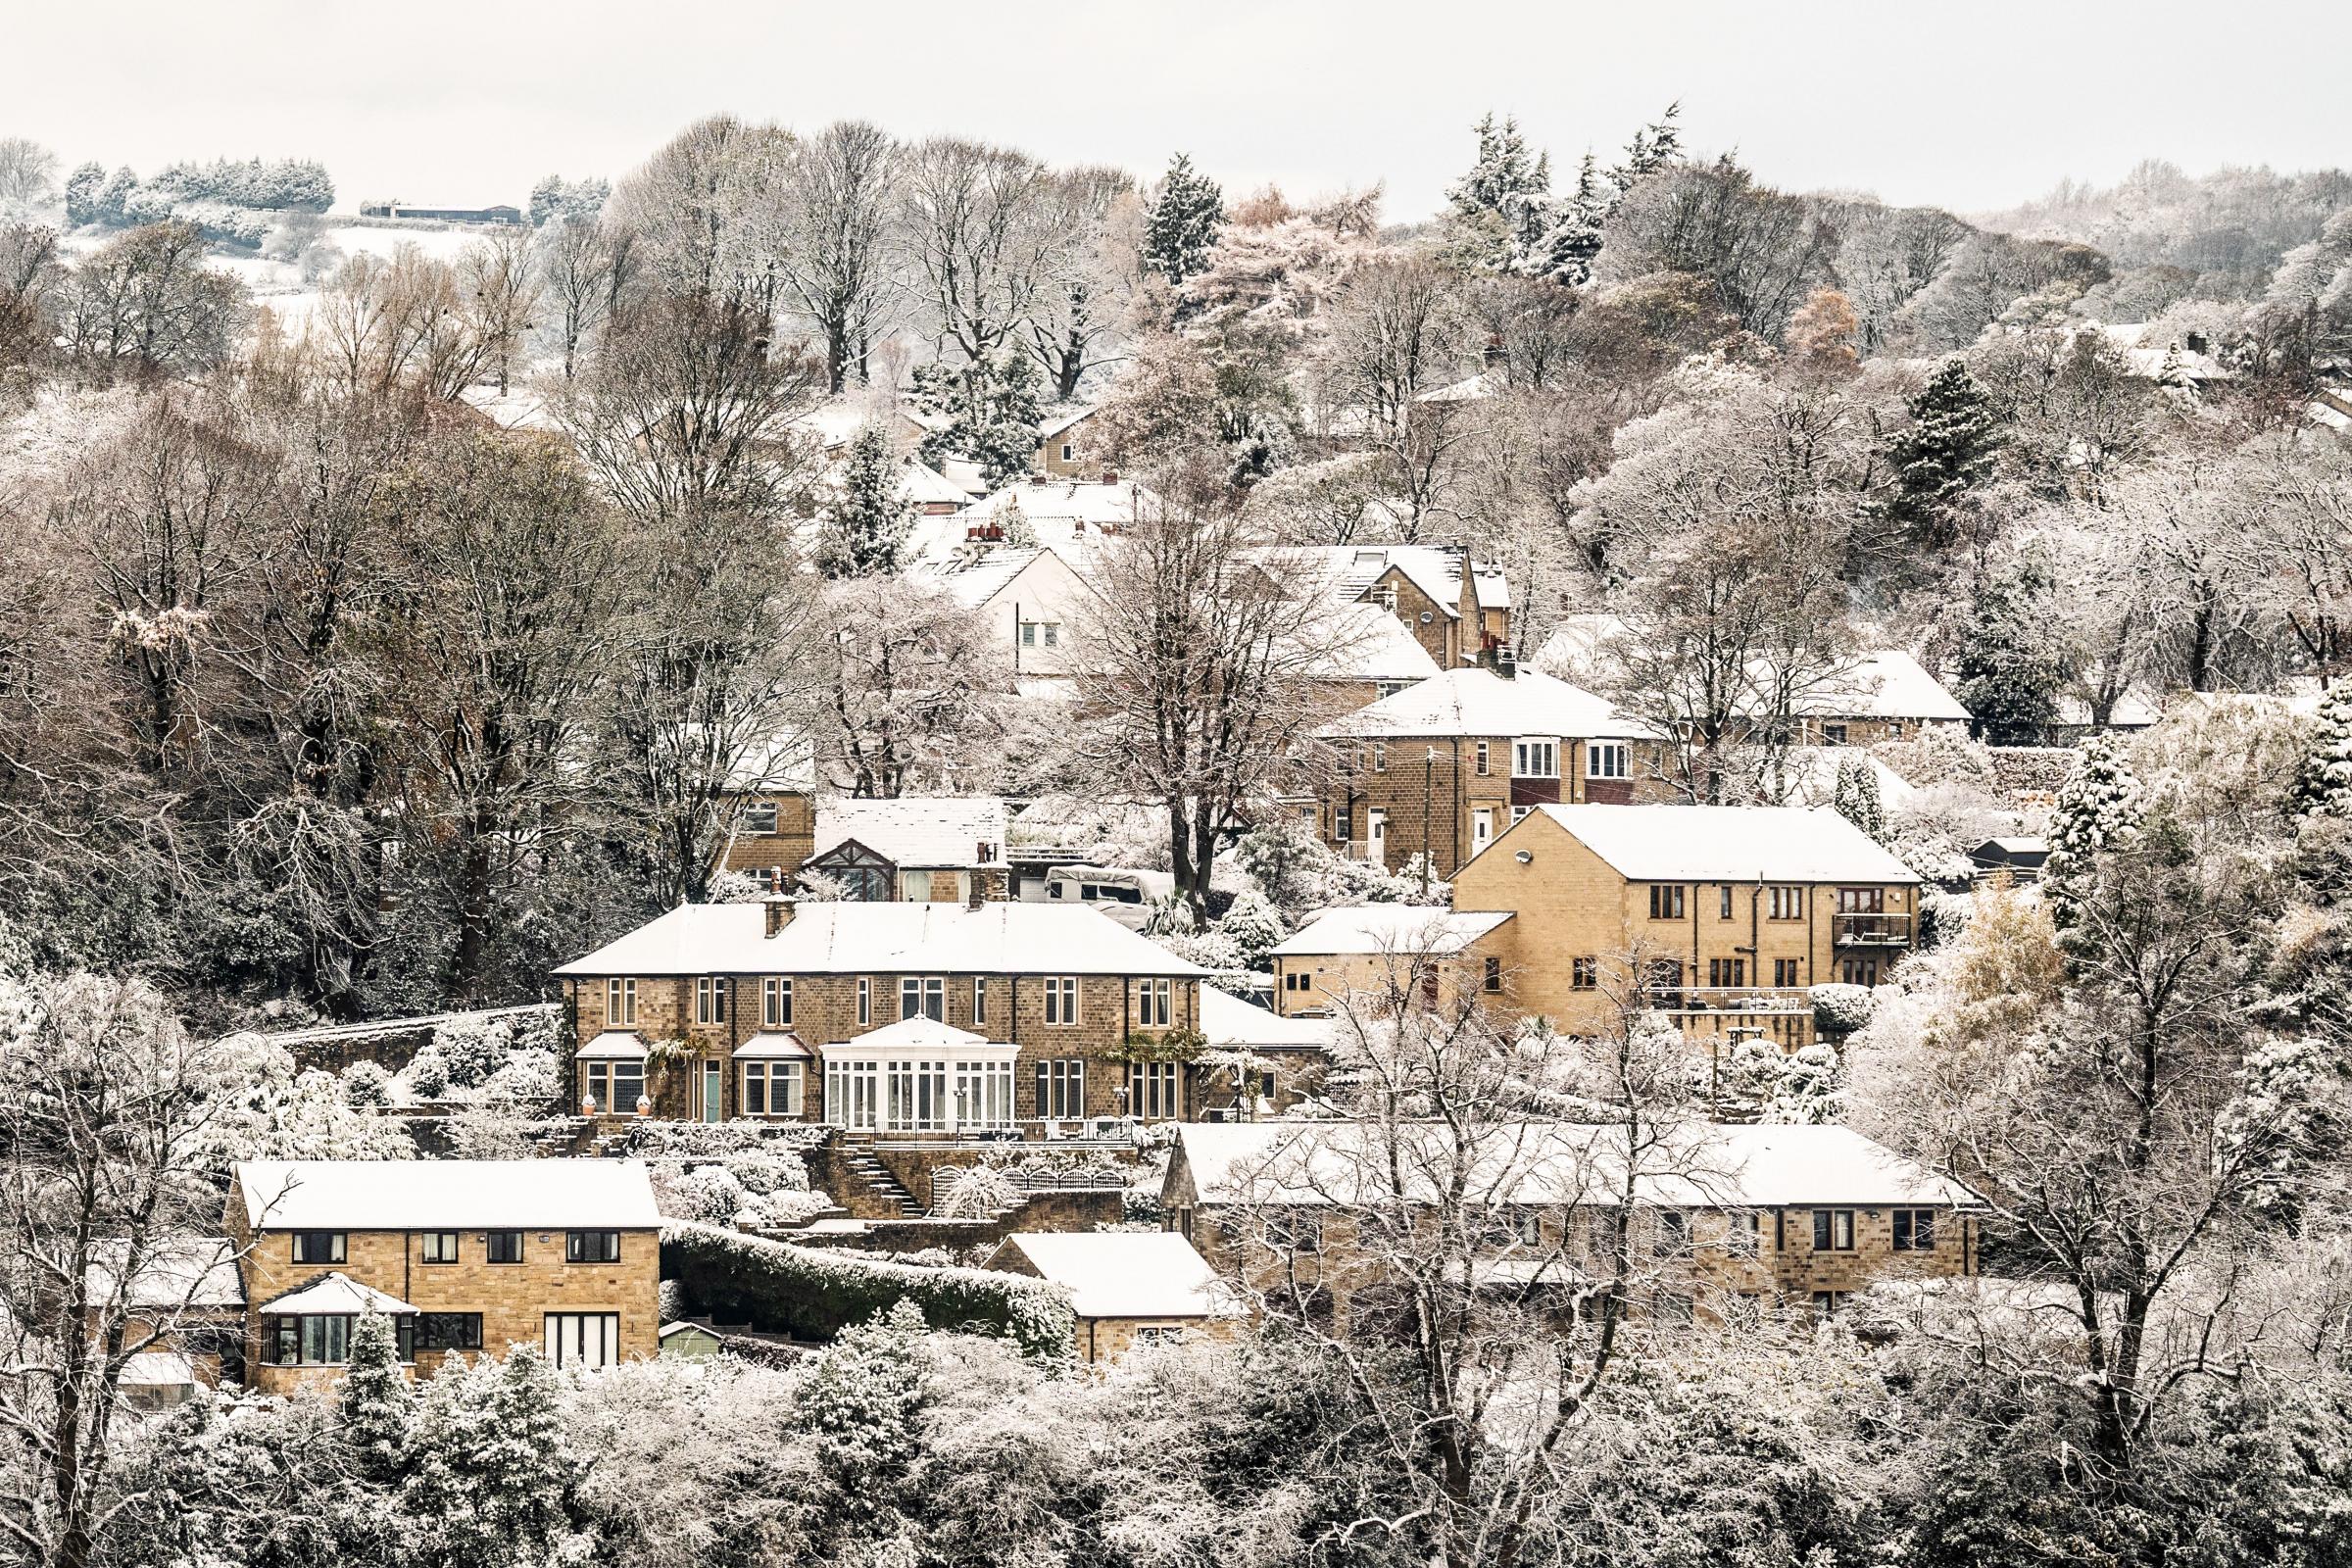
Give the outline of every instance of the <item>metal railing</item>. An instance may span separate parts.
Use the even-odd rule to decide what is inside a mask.
[[[1764,1014],[1788,1014],[1809,1013],[1814,1009],[1809,988],[1675,986],[1650,988],[1643,993],[1656,1010],[1672,1014],[1712,1013]]]
[[[1911,945],[1912,916],[1907,913],[1880,912],[1837,912],[1833,918],[1833,942],[1838,946],[1871,946],[1907,947]]]

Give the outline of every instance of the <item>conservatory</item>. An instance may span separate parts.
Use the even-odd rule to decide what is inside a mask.
[[[919,1014],[865,1034],[855,1041],[824,1046],[824,1119],[853,1131],[925,1133],[1012,1130],[1015,1126],[1012,1086],[1017,1044],[995,1041]]]

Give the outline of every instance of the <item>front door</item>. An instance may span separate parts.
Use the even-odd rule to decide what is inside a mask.
[[[715,1060],[708,1060],[702,1063],[701,1120],[714,1122],[723,1119],[723,1064]]]
[[[1366,860],[1375,865],[1386,865],[1385,851],[1387,815],[1385,809],[1374,808],[1367,811]]]
[[[1490,843],[1494,835],[1494,813],[1492,808],[1474,808],[1472,819],[1471,849],[1474,857]]]

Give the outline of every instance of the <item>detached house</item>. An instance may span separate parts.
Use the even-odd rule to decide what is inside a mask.
[[[265,1393],[284,1393],[341,1377],[357,1317],[373,1311],[393,1318],[403,1363],[428,1374],[452,1351],[498,1354],[517,1344],[539,1345],[558,1365],[599,1366],[657,1353],[660,1219],[645,1166],[638,1161],[554,1158],[505,1161],[248,1161],[235,1167],[225,1225],[242,1251],[249,1385]]]
[[[1442,671],[1495,657],[1511,645],[1511,605],[1506,581],[1500,567],[1474,562],[1465,546],[1452,545],[1394,544],[1294,547],[1286,546],[1265,552],[1287,571],[1303,571],[1310,587],[1340,603],[1375,605],[1407,628]]]
[[[1624,1218],[1637,1247],[1633,1307],[1679,1317],[1719,1317],[1735,1298],[1833,1312],[1854,1292],[1880,1279],[1969,1277],[1981,1272],[1982,1204],[1966,1188],[1841,1126],[1733,1126],[1705,1123],[1662,1129],[1629,1173],[1624,1132],[1617,1127],[1542,1121],[1489,1129],[1463,1152],[1443,1124],[1405,1124],[1386,1133],[1356,1122],[1276,1122],[1182,1127],[1160,1190],[1165,1227],[1187,1237],[1224,1277],[1283,1296],[1298,1281],[1343,1322],[1355,1293],[1389,1287],[1396,1203],[1436,1205],[1458,1173],[1465,1200],[1493,1216],[1469,1274],[1478,1287],[1526,1296],[1582,1289],[1609,1265],[1600,1246],[1630,1184],[1635,1211]],[[1380,1239],[1374,1248],[1358,1249],[1358,1224]]]
[[[1465,993],[1502,991],[1505,943],[1494,937],[1514,917],[1508,912],[1458,912],[1426,906],[1384,904],[1333,908],[1272,949],[1276,1011],[1288,1018],[1327,1018],[1338,1000],[1351,993],[1379,993],[1394,985],[1417,985],[1428,1006],[1447,1006]]]
[[[1414,857],[1427,855],[1436,877],[1448,878],[1528,810],[1545,804],[1632,801],[1639,728],[1597,696],[1539,671],[1508,667],[1449,669],[1331,722],[1320,733],[1342,747],[1344,769],[1324,794],[1320,823],[1326,841],[1342,853],[1400,871]]]
[[[1492,940],[1504,971],[1508,1006],[1574,1032],[1596,1029],[1611,1019],[1619,996],[1634,985],[1689,1034],[1723,1039],[1751,1034],[1796,1050],[1812,1039],[1810,987],[1828,982],[1876,987],[1916,944],[1921,878],[1834,810],[1788,808],[1543,806],[1527,815],[1453,878],[1456,908],[1511,913]]]
[[[838,884],[844,897],[858,902],[967,902],[974,899],[1003,900],[1010,896],[1005,851],[1007,812],[1003,799],[992,797],[898,797],[886,799],[832,798],[817,804],[811,851],[801,871],[821,875]]]
[[[1036,473],[1057,478],[1075,478],[1102,471],[1102,465],[1086,457],[1087,426],[1098,411],[1093,405],[1079,405],[1049,412],[1039,428],[1040,442],[1032,464]]]
[[[1071,638],[1092,592],[1068,558],[1052,547],[997,545],[959,553],[949,561],[924,568],[943,582],[951,597],[977,612],[991,638],[1004,653],[1015,681],[1063,678],[1071,671]]]
[[[1900,650],[1882,650],[1863,656],[1797,700],[1801,744],[1862,746],[1913,738],[1932,727],[1965,732],[1972,715],[1911,654]]]
[[[1164,1231],[1132,1233],[1061,1232],[1012,1234],[1001,1242],[984,1266],[1045,1280],[1069,1290],[1075,1319],[1074,1348],[1078,1360],[1091,1365],[1114,1359],[1138,1345],[1166,1344],[1191,1333],[1223,1338],[1248,1317],[1242,1298],[1181,1235]]]
[[[627,1113],[643,1096],[654,1114],[707,1120],[743,1116],[827,1121],[860,1134],[1005,1134],[1099,1118],[1183,1119],[1197,1114],[1201,1089],[1181,1046],[1200,1033],[1200,968],[1086,906],[1029,903],[803,903],[776,898],[764,904],[683,906],[556,972],[575,1041],[574,1090],[595,1111]]]

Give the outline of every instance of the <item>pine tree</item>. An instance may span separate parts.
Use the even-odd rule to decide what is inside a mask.
[[[881,430],[869,425],[852,439],[837,493],[819,541],[816,564],[826,575],[837,579],[898,572],[903,565],[906,542],[914,520],[915,506],[906,497],[902,469]]]
[[[2352,818],[2352,700],[2340,689],[2329,693],[2320,707],[2311,748],[2302,765],[2292,796],[2297,815],[2308,818],[2318,816]]]
[[[538,1348],[525,1345],[511,1349],[502,1361],[485,1358],[468,1366],[456,1357],[425,1387],[408,1447],[402,1508],[420,1533],[411,1544],[411,1560],[458,1568],[505,1568],[519,1562],[545,1562],[568,1549],[571,1494],[578,1472],[562,1420],[555,1370]]]
[[[1974,733],[1998,744],[2030,740],[2057,717],[2057,697],[2067,677],[2067,666],[2053,627],[2057,624],[2049,600],[2055,587],[2044,565],[2027,557],[1987,578],[1978,587],[1957,661],[1955,694],[1972,713]]]
[[[935,467],[951,458],[963,458],[975,463],[992,488],[1028,473],[1036,461],[1041,414],[1036,393],[1037,370],[1033,361],[1015,350],[996,358],[972,362],[958,368],[936,363],[916,369],[911,393],[918,409],[945,417],[947,424],[926,436],[919,450],[924,461]]]
[[[348,1368],[340,1391],[338,1407],[343,1435],[361,1479],[377,1484],[388,1484],[400,1474],[416,1402],[414,1392],[399,1357],[395,1328],[389,1316],[372,1312],[360,1316],[353,1329]]]
[[[1591,152],[1582,160],[1576,190],[1547,206],[1548,222],[1538,240],[1515,260],[1513,270],[1521,274],[1577,288],[1590,280],[1592,264],[1600,249],[1609,203]]]
[[[1949,360],[1908,407],[1912,423],[1889,442],[1886,452],[1897,481],[1894,495],[1875,508],[1879,514],[1904,525],[1915,540],[1934,549],[1946,548],[1957,539],[1957,513],[1970,494],[1989,479],[2003,437],[1989,398],[1961,359]]]
[[[1619,200],[1643,178],[1679,161],[1682,155],[1679,125],[1679,105],[1678,101],[1669,105],[1659,119],[1636,133],[1628,147],[1626,162],[1608,171]]]
[[[2142,813],[2140,789],[2119,735],[2107,730],[2087,739],[2074,767],[2056,795],[2042,878],[2043,893],[2054,924],[2062,935],[2078,922],[2082,905],[2096,880],[2098,856],[2134,836]]]
[[[1221,187],[1192,168],[1187,154],[1176,155],[1147,215],[1141,259],[1146,269],[1165,276],[1173,286],[1205,269],[1225,220]]]
[[[1035,529],[1021,505],[1017,495],[1011,495],[994,516],[1002,531],[1004,545],[1021,548],[1035,547],[1038,541]]]
[[[98,198],[106,182],[106,174],[102,166],[94,162],[87,162],[76,168],[65,182],[64,193],[67,217],[70,224],[79,226],[100,221]]]
[[[817,1360],[802,1395],[801,1417],[815,1437],[821,1464],[839,1490],[844,1514],[869,1520],[890,1507],[893,1494],[922,1452],[922,1414],[934,1400],[929,1360],[922,1344],[927,1326],[919,1306],[904,1298],[869,1322],[843,1331]]]
[[[93,220],[100,223],[118,225],[130,221],[129,203],[140,187],[135,173],[127,165],[118,169],[99,189],[92,203]]]
[[[1834,806],[1836,810],[1875,842],[1884,845],[1887,840],[1887,825],[1877,772],[1868,760],[1858,757],[1847,757],[1840,760],[1836,780]]]

